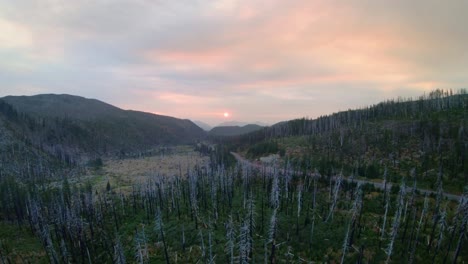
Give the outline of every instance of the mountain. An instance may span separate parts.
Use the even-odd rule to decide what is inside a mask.
[[[205,136],[206,132],[189,120],[185,120],[143,112],[128,110],[124,110],[98,100],[69,95],[44,94],[33,96],[8,96],[0,99],[3,111],[0,116],[3,120],[3,127],[19,140],[28,142],[37,149],[62,159],[76,161],[82,158],[104,155],[128,155],[132,153],[139,153],[158,146],[168,144],[183,144],[192,143]]]
[[[244,126],[248,124],[249,123],[237,121],[226,121],[228,122],[224,122],[217,125],[216,127],[220,127],[233,126]]]
[[[194,120],[196,121],[191,121],[201,128],[206,131],[210,131],[212,128],[213,127],[208,124],[198,120]]]
[[[216,127],[236,126],[241,126],[239,127],[245,126],[251,124],[260,126],[264,127],[269,126],[269,124],[262,122],[258,121],[252,122],[247,123],[249,122],[233,121],[226,121],[228,122],[224,122],[217,125]]]
[[[209,131],[209,135],[216,136],[236,136],[250,133],[262,129],[263,127],[258,125],[252,124],[247,124],[249,125],[241,126],[219,126],[215,127]]]
[[[104,118],[122,115],[125,111],[109,104],[100,101],[95,99],[90,99],[82,97],[64,94],[39,94],[41,95],[29,96],[7,96],[0,99],[14,107],[18,112],[25,113],[31,116],[37,117],[62,118],[69,118],[83,120],[103,119]]]

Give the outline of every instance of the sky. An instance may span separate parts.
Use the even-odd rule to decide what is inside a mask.
[[[212,125],[231,120],[250,122],[260,121],[271,124],[280,121],[303,117],[312,118],[342,110],[371,105],[384,100],[399,97],[416,97],[437,88],[457,90],[468,86],[468,1],[408,0],[381,1],[377,0],[304,0],[238,0],[211,1],[207,0],[91,0],[87,1],[51,0],[2,0],[0,4],[0,97],[8,95],[30,95],[47,93],[70,94],[98,99],[125,109],[131,109],[201,121]]]

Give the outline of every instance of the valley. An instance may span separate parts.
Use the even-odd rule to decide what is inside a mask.
[[[0,0],[0,264],[218,264],[468,264],[468,1],[413,0],[409,1],[247,0],[181,1],[161,0],[75,1],[59,0]]]
[[[182,139],[172,144],[157,138],[140,140],[141,130],[117,145],[124,146],[133,142],[141,142],[124,149],[106,146],[130,132],[117,123],[108,123],[106,130],[95,130],[80,116],[66,118],[52,126],[50,114],[29,115],[1,100],[2,139],[0,181],[0,260],[5,263],[319,263],[463,263],[468,257],[466,242],[468,215],[466,144],[468,138],[466,131],[468,96],[463,92],[455,95],[440,93],[412,101],[386,102],[366,108],[346,111],[314,119],[299,119],[287,121],[244,134],[225,136],[211,136],[196,128],[190,145]],[[94,131],[92,138],[105,138],[105,144],[94,146],[87,135],[72,129],[75,125],[86,131]],[[162,127],[155,117],[147,116],[145,120],[153,120],[151,127]],[[163,128],[156,133],[167,133]]]

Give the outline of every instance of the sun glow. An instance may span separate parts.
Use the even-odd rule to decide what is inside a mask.
[[[229,113],[228,112],[224,112],[223,116],[226,118],[230,117],[229,116]]]

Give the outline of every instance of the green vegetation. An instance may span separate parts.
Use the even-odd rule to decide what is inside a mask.
[[[233,151],[245,152],[249,158],[256,158],[260,156],[281,151],[285,153],[282,164],[291,163],[304,169],[317,168],[324,173],[332,169],[341,171],[348,176],[352,175],[368,179],[382,179],[383,172],[387,168],[390,182],[399,183],[402,177],[406,177],[411,169],[415,169],[419,187],[434,190],[439,169],[442,168],[444,189],[449,192],[461,194],[468,183],[468,162],[467,158],[468,126],[467,113],[468,95],[462,92],[451,96],[442,91],[438,91],[426,98],[416,101],[386,102],[366,109],[346,111],[312,120],[301,119],[290,121],[268,129],[264,132],[234,139],[230,141]]]
[[[7,136],[0,132],[0,142],[11,143],[15,141],[25,146],[27,152],[43,152],[52,159],[70,165],[77,165],[100,156],[108,156],[125,158],[137,155],[143,155],[150,149],[179,144],[190,144],[206,136],[206,132],[190,121],[170,117],[135,111],[123,110],[99,101],[70,95],[56,95],[49,94],[33,96],[8,96],[0,99],[0,126]],[[15,153],[10,148],[8,153],[1,152],[0,155]]]
[[[89,166],[96,170],[100,169],[103,165],[103,162],[101,158],[98,158],[91,160],[88,162],[88,166]]]
[[[115,130],[120,119],[111,119],[88,127],[82,116],[71,118],[37,118],[17,112],[11,105],[0,100],[0,139],[0,263],[69,263],[303,263],[465,263],[468,259],[467,235],[468,219],[467,167],[467,112],[468,98],[465,91],[455,95],[439,90],[417,101],[390,101],[368,108],[343,112],[312,120],[298,119],[245,135],[198,143],[196,156],[184,170],[180,164],[193,153],[168,163],[166,172],[161,164],[173,154],[187,149],[136,144],[135,151],[122,150],[121,145],[95,145],[95,141],[122,132],[122,137],[132,136],[125,144],[132,145],[134,138],[156,136],[130,130]],[[238,151],[253,159],[279,153],[282,161],[271,167],[262,167],[231,155],[231,151]],[[104,148],[119,151],[115,156],[134,160],[110,159],[104,153]],[[93,107],[104,107],[106,116],[116,109],[94,101]],[[129,123],[139,119],[129,112]],[[95,146],[99,151],[91,151],[83,146]],[[149,115],[140,120],[154,120]]]
[[[285,148],[280,148],[278,142],[276,141],[268,141],[264,142],[261,142],[254,145],[248,148],[247,155],[250,158],[259,158],[257,157],[265,156],[271,154],[279,154],[280,156],[284,156],[285,152]]]
[[[465,231],[468,208],[467,199],[458,203],[436,197],[428,198],[428,206],[424,213],[424,198],[413,190],[406,193],[396,186],[386,195],[370,186],[359,186],[336,178],[332,179],[309,172],[297,174],[289,173],[271,173],[246,167],[237,167],[227,170],[221,168],[197,166],[186,175],[169,178],[154,177],[145,182],[133,186],[131,194],[125,195],[116,188],[110,188],[99,191],[90,183],[80,187],[64,182],[61,188],[27,191],[33,186],[24,188],[12,182],[10,188],[25,194],[14,199],[18,204],[8,202],[8,196],[2,195],[2,237],[15,235],[15,240],[2,240],[1,254],[5,260],[13,261],[19,258],[28,258],[35,254],[52,262],[84,262],[114,263],[124,258],[128,262],[168,263],[225,262],[242,259],[246,262],[266,262],[339,261],[342,257],[347,262],[359,261],[380,263],[390,259],[393,264],[407,261],[411,255],[403,252],[415,251],[413,256],[416,263],[441,262],[447,257],[449,261],[468,259],[468,249],[459,246],[464,238],[458,239]],[[16,215],[15,210],[21,203],[28,208],[24,215]],[[424,241],[431,237],[429,248]],[[390,205],[387,213],[384,208],[386,203]],[[24,243],[24,247],[19,247],[19,243]],[[387,223],[384,228],[384,217]]]

